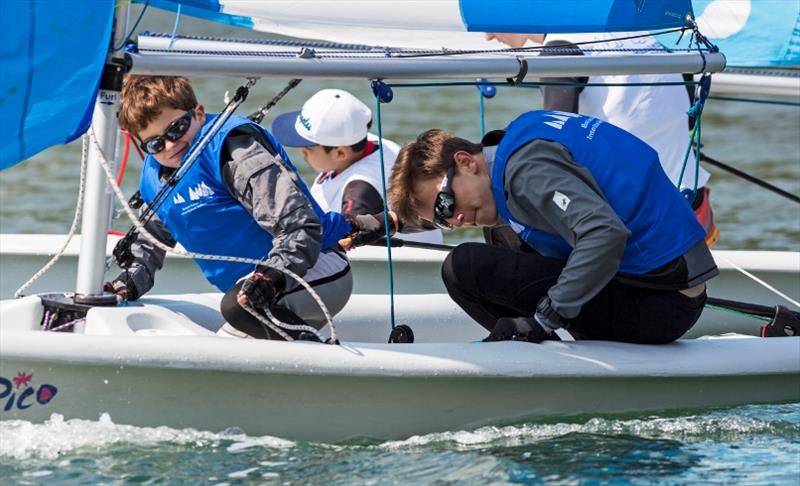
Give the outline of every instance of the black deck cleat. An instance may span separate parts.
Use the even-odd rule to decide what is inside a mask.
[[[398,325],[391,331],[388,343],[414,343],[414,335],[413,331],[409,326],[405,325]]]

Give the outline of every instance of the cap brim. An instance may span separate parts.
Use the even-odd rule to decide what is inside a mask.
[[[278,140],[281,145],[289,147],[308,147],[318,145],[318,144],[302,137],[295,129],[295,123],[301,111],[295,111],[282,114],[275,118],[271,127],[272,135]]]

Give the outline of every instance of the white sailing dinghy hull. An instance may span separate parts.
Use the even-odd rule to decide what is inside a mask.
[[[589,414],[614,414],[800,400],[800,337],[771,338],[737,337],[682,340],[666,346],[645,346],[606,342],[487,343],[469,342],[487,334],[450,303],[449,312],[439,296],[398,296],[398,323],[410,324],[417,338],[416,344],[384,344],[389,329],[385,318],[374,311],[384,305],[385,296],[356,295],[336,321],[342,346],[305,342],[292,343],[216,337],[212,332],[223,323],[213,305],[219,300],[218,294],[149,297],[136,306],[92,309],[75,333],[43,332],[37,329],[43,311],[36,296],[1,303],[0,311],[0,411],[2,418],[42,422],[56,412],[67,418],[95,419],[107,412],[115,422],[146,426],[164,425],[211,430],[237,426],[249,434],[267,434],[291,439],[333,441],[357,437],[386,439],[543,417]]]

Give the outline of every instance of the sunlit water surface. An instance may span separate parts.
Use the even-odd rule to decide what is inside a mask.
[[[289,441],[269,436],[251,437],[233,429],[219,433],[118,425],[106,414],[97,421],[66,420],[56,414],[46,423],[0,422],[0,477],[18,484],[43,484],[64,481],[88,484],[104,483],[179,484],[653,484],[708,483],[721,484],[796,484],[800,478],[800,405],[750,406],[694,413],[626,418],[576,418],[415,436],[401,441],[330,444]]]

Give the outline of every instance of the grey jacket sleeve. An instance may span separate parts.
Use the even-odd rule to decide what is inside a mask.
[[[165,252],[156,246],[150,241],[137,232],[135,239],[130,248],[134,257],[134,261],[128,272],[124,271],[117,276],[115,280],[125,283],[128,288],[128,299],[136,300],[150,290],[154,286],[155,273],[162,268],[165,257]],[[177,244],[172,236],[154,213],[152,217],[145,225],[145,229],[157,239],[168,246],[173,247]],[[146,205],[140,209],[140,213],[146,209]]]
[[[251,135],[232,135],[225,141],[230,160],[222,167],[223,177],[230,192],[250,213],[259,225],[273,237],[273,247],[267,258],[267,265],[280,269],[288,269],[302,277],[317,262],[322,245],[322,226],[309,200],[302,191],[298,174],[286,167]]]
[[[559,235],[572,245],[573,249],[556,283],[548,292],[552,306],[563,318],[570,319],[578,315],[583,305],[600,291],[618,273],[621,257],[630,233],[604,198],[602,192],[588,170],[576,164],[568,150],[561,144],[545,140],[535,140],[519,149],[508,161],[504,185],[511,214],[522,223],[541,230]]]

